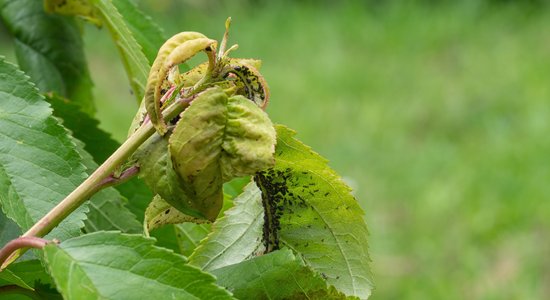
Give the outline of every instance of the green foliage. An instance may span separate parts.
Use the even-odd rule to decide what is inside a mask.
[[[33,288],[30,286],[23,280],[18,276],[8,269],[4,270],[4,271],[0,272],[0,285],[2,285],[2,282],[10,284],[14,284],[23,288],[31,290]]]
[[[169,147],[174,163],[174,168],[187,188],[186,192],[195,202],[195,209],[199,210],[205,217],[211,220],[216,218],[222,206],[223,196],[222,184],[234,178],[253,174],[273,164],[273,154],[275,139],[275,134],[271,122],[265,113],[252,102],[242,96],[228,97],[220,88],[207,90],[196,99],[192,103],[183,113],[170,138]]]
[[[108,155],[118,148],[119,144],[110,138],[110,135],[97,128],[98,122],[94,119],[79,110],[78,106],[72,104],[62,98],[49,96],[47,99],[52,105],[54,109],[53,115],[63,120],[63,125],[72,132],[77,151],[78,151],[89,176],[98,166],[95,161],[103,162]],[[89,210],[85,223],[86,231],[91,232],[101,230],[119,230],[123,232],[127,232],[136,233],[141,231],[141,224],[136,220],[136,216],[126,208],[127,200],[122,197],[116,189],[111,187],[101,190],[91,198],[88,206]],[[96,157],[92,157],[90,153],[95,153]],[[83,140],[76,140],[79,138]]]
[[[0,5],[0,15],[14,39],[15,50],[19,66],[30,78],[43,93],[54,92],[70,99],[88,113],[93,113],[95,109],[92,94],[92,83],[84,55],[83,46],[80,29],[77,23],[70,18],[46,13],[40,1],[30,0],[1,0]]]
[[[217,284],[230,288],[235,296],[240,299],[346,299],[345,295],[338,292],[333,288],[328,286],[324,279],[318,274],[314,272],[308,267],[288,249],[284,249],[264,255],[256,257],[239,264],[227,266],[216,270],[212,272],[217,278]],[[236,277],[235,274],[242,274]]]
[[[206,270],[214,270],[229,265],[236,264],[244,260],[262,252],[263,248],[261,239],[263,218],[260,195],[260,191],[256,188],[254,184],[249,184],[241,195],[234,199],[234,206],[226,212],[224,216],[215,221],[212,227],[212,231],[206,239],[202,240],[200,244],[189,258],[191,264]]]
[[[327,166],[327,161],[298,140],[294,138],[295,132],[279,125],[277,131],[276,163],[274,168],[258,174],[254,179],[262,191],[263,205],[265,211],[264,236],[268,249],[276,249],[280,246],[286,246],[301,254],[308,265],[326,277],[328,282],[347,295],[368,298],[373,287],[370,270],[367,239],[368,233],[364,219],[364,213],[351,193],[351,190],[332,169]]]
[[[2,98],[0,105],[0,134],[5,137],[0,141],[0,199],[3,212],[24,230],[28,229],[59,202],[62,198],[76,188],[85,177],[85,169],[75,145],[66,131],[52,115],[52,110],[26,76],[13,65],[0,58],[0,94]],[[80,235],[87,208],[83,206],[69,216],[56,228],[50,233],[53,238],[65,239]]]
[[[107,28],[118,48],[137,99],[144,97],[126,141],[120,145],[98,127],[99,122],[79,99],[87,90],[72,95],[43,87],[46,99],[19,68],[0,59],[0,135],[5,137],[0,143],[0,240],[2,244],[21,235],[34,238],[17,240],[38,249],[21,257],[22,248],[2,266],[0,273],[0,297],[11,299],[13,293],[51,299],[136,299],[144,296],[158,298],[233,299],[233,293],[240,299],[369,298],[372,287],[367,246],[367,231],[362,212],[347,186],[319,155],[293,137],[294,132],[282,126],[275,128],[264,110],[269,100],[269,89],[263,75],[259,73],[260,61],[253,59],[233,59],[227,55],[237,47],[227,45],[230,19],[226,21],[226,32],[218,50],[217,42],[199,33],[185,32],[175,35],[156,50],[164,40],[161,30],[129,0],[115,3],[109,0],[45,0],[44,7],[49,12],[35,11],[45,19],[52,17],[77,26],[82,19]],[[208,61],[184,73],[179,74],[179,66],[200,51],[206,52]],[[2,19],[18,23],[12,1],[2,7]],[[145,181],[132,180],[128,185],[117,188],[111,186],[123,183],[136,174]],[[45,53],[56,53],[57,44],[52,42]],[[77,87],[77,83],[64,79],[67,88]],[[39,75],[47,76],[52,70],[45,67]],[[36,238],[46,236],[52,243]]]
[[[177,242],[182,255],[189,256],[195,251],[201,241],[211,232],[211,224],[205,224],[183,223],[175,226]]]
[[[88,174],[95,170],[98,164],[103,162],[121,145],[111,138],[110,134],[98,128],[99,122],[85,113],[79,110],[78,106],[63,98],[49,95],[47,99],[54,110],[53,114],[57,117],[63,120],[63,126],[70,130],[75,138],[84,143],[84,150],[88,153],[79,152],[83,157],[89,155],[93,155],[93,160],[87,159],[87,164]],[[126,200],[124,200],[119,196],[115,195],[113,191],[109,192],[111,196],[106,198],[102,196],[94,197],[95,201],[105,203],[100,205],[113,206],[102,210],[105,212],[99,214],[116,214],[119,209],[125,211],[124,205],[132,212],[132,215],[125,214],[125,217],[113,217],[111,223],[116,222],[129,223],[121,227],[116,226],[102,229],[115,229],[127,232],[131,228],[130,232],[136,232],[137,228],[135,223],[130,225],[137,216],[141,223],[146,208],[152,197],[151,193],[146,186],[136,179],[133,179],[126,183],[115,187]],[[97,212],[95,208],[96,203],[91,203],[90,209],[92,213]],[[113,200],[114,202],[109,201],[105,202],[107,198]]]
[[[106,160],[120,145],[120,144],[111,138],[110,134],[98,128],[99,122],[91,116],[80,110],[78,106],[74,104],[69,100],[55,95],[47,95],[46,97],[53,109],[53,115],[63,120],[63,126],[71,131],[73,137],[84,143],[84,150],[92,156],[94,161],[99,164]]]
[[[154,240],[144,238],[138,235],[127,235],[114,232],[98,232],[67,240],[59,245],[49,244],[44,250],[48,267],[58,287],[65,299],[97,299],[98,296],[109,299],[142,299],[145,292],[150,297],[160,299],[170,297],[210,299],[233,299],[227,291],[214,285],[215,279],[211,276],[187,265],[185,258],[165,249],[153,246]]]

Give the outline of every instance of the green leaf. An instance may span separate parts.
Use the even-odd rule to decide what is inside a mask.
[[[142,45],[149,53],[161,36],[153,36],[161,31],[150,19],[146,17],[138,10],[136,6],[126,0],[118,0],[114,2],[121,2],[116,5],[110,0],[46,0],[46,8],[52,11],[67,15],[76,15],[87,19],[98,25],[101,24],[107,27],[119,51],[128,77],[133,91],[138,103],[142,100],[147,79],[149,67],[149,63],[142,49]],[[134,36],[134,34],[140,37],[140,41],[144,44],[140,45]],[[118,11],[117,6],[123,9],[128,11]],[[127,17],[126,21],[121,13]],[[143,17],[140,24],[140,17]],[[144,29],[144,33],[139,31]]]
[[[49,244],[44,249],[46,260],[53,278],[65,299],[142,299],[146,292],[147,298],[158,299],[167,299],[176,297],[180,299],[233,299],[228,292],[214,284],[215,279],[211,276],[186,264],[185,258],[170,251],[153,246],[155,240],[136,235],[130,235],[113,232],[98,232],[67,240],[59,245]]]
[[[215,220],[222,206],[223,196],[222,184],[234,178],[249,175],[272,166],[274,162],[273,157],[275,138],[275,132],[272,124],[266,113],[248,99],[242,96],[228,97],[220,87],[214,87],[200,94],[182,114],[169,140],[169,147],[176,171],[183,183],[183,187],[193,202],[194,206],[210,220]],[[166,200],[178,208],[178,204]]]
[[[134,1],[126,0],[118,0],[113,2],[117,9],[122,15],[128,27],[136,40],[141,47],[144,54],[147,58],[149,62],[149,65],[152,65],[159,49],[165,41],[166,39],[164,31],[160,28],[158,24],[153,21],[152,18],[145,14],[138,8]]]
[[[63,120],[63,126],[72,132],[72,136],[84,143],[84,150],[88,153],[92,155],[94,161],[99,164],[105,161],[120,145],[119,143],[112,138],[110,134],[100,129],[98,121],[89,115],[81,111],[78,106],[72,103],[67,99],[54,95],[46,95],[47,100],[51,105],[53,109],[53,115]]]
[[[190,256],[198,246],[201,240],[207,237],[207,236],[211,231],[211,224],[204,224],[184,223],[182,224],[175,225],[176,235],[176,239],[178,243],[181,254],[186,256]]]
[[[316,271],[325,275],[328,283],[347,295],[354,296],[365,299],[371,294],[372,284],[367,241],[368,233],[364,218],[364,213],[351,193],[349,188],[334,171],[327,166],[327,161],[298,140],[294,138],[295,133],[284,126],[277,126],[277,142],[275,167],[256,176],[255,180],[262,191],[263,204],[266,212],[266,222],[264,226],[264,239],[267,243],[268,249],[277,249],[279,245],[289,247],[304,258],[306,264]]]
[[[0,286],[11,284],[14,284],[23,288],[27,289],[32,290],[32,287],[30,286],[23,280],[18,276],[8,269],[7,269],[0,272]]]
[[[150,237],[156,239],[155,245],[159,247],[165,248],[174,251],[175,253],[182,254],[178,240],[175,225],[167,225],[159,228],[155,230],[150,233]]]
[[[224,193],[228,195],[232,198],[235,198],[243,192],[244,188],[247,184],[251,182],[251,177],[249,176],[245,176],[243,177],[235,178],[232,180],[224,184],[223,187]]]
[[[263,209],[261,205],[261,195],[259,189],[251,182],[244,190],[243,194],[234,199],[234,206],[225,212],[224,217],[220,218],[212,226],[212,231],[206,239],[202,240],[200,244],[195,251],[189,258],[190,263],[205,270],[214,270],[229,265],[238,263],[263,252],[263,247],[261,239],[262,234],[263,214]]]
[[[224,267],[211,272],[217,277],[217,283],[231,291],[238,299],[346,299],[345,295],[338,292],[332,287],[329,287],[321,275],[315,273],[288,249],[283,249],[236,264]]]
[[[147,187],[141,180],[136,177],[123,184],[119,185],[115,187],[124,197],[128,199],[127,208],[137,217],[139,222],[142,223],[144,218],[145,211],[153,196],[152,192]]]
[[[68,133],[52,115],[52,111],[48,104],[24,74],[13,65],[0,58],[0,137],[0,201],[5,214],[14,221],[24,230],[28,229],[82,182],[86,177],[85,168],[80,162],[80,157],[72,140]],[[80,234],[87,209],[85,204],[71,214],[46,237],[64,240]]]
[[[41,1],[31,0],[2,0],[0,13],[5,25],[13,36],[15,41],[14,45],[17,58],[20,68],[27,73],[43,93],[55,92],[70,99],[82,107],[83,111],[90,114],[95,112],[92,91],[93,84],[89,72],[84,54],[80,28],[72,18],[49,14],[44,11]]]
[[[0,247],[4,245],[10,241],[20,236],[21,235],[21,231],[17,224],[8,218],[0,211]]]
[[[22,234],[21,230],[17,224],[6,216],[2,211],[0,211],[0,247],[6,244],[10,241],[17,238]],[[29,251],[24,254],[23,256],[18,259],[18,261],[33,259],[35,259],[33,252]],[[0,199],[0,203],[2,202]],[[1,204],[0,209],[1,210]]]
[[[19,284],[18,285],[29,290],[28,291],[27,295],[36,296],[36,299],[61,299],[60,295],[53,289],[52,291],[52,280],[39,260],[35,259],[32,260],[20,261],[10,264],[8,268],[0,272],[0,286],[16,284],[13,280],[4,280],[4,274],[10,273],[17,276],[18,280],[22,281],[23,285]],[[0,298],[5,299],[21,299],[14,295],[13,298],[9,298],[3,294]],[[29,289],[35,290],[33,292]]]
[[[128,27],[124,19],[120,13],[110,0],[89,0],[98,10],[104,23],[108,29],[118,49],[122,59],[133,91],[138,103],[142,101],[149,71],[149,63],[141,48]]]

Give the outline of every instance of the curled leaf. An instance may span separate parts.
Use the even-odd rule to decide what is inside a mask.
[[[166,126],[160,112],[160,106],[161,90],[169,71],[175,66],[184,62],[199,52],[210,48],[216,41],[206,38],[203,34],[195,32],[182,32],[167,40],[160,49],[149,73],[144,98],[145,106],[150,116],[151,120],[158,132],[162,135],[166,133]]]
[[[205,208],[201,211],[209,220],[214,220],[218,214],[222,204],[222,184],[236,177],[250,175],[274,165],[273,157],[275,141],[275,132],[272,124],[267,115],[251,101],[241,96],[228,97],[220,87],[214,87],[200,94],[182,114],[169,140],[169,147],[175,170],[184,184],[184,188],[190,197],[196,205]]]
[[[187,215],[198,218],[206,218],[200,213],[200,209],[194,206],[192,201],[187,195],[182,188],[182,184],[172,166],[172,162],[168,148],[168,143],[166,139],[158,135],[154,135],[143,144],[136,152],[133,157],[137,161],[140,168],[139,177],[143,179],[147,186],[152,190],[153,194],[156,194],[176,208]]]
[[[230,64],[224,68],[222,78],[231,78],[233,74],[235,80],[235,84],[237,88],[237,93],[245,96],[256,103],[260,107],[263,109],[267,106],[269,98],[269,89],[267,83],[264,78],[255,67],[244,61],[241,61],[236,63]]]

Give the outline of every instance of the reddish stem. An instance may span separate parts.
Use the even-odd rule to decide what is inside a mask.
[[[0,251],[0,266],[3,265],[4,261],[15,251],[22,248],[33,248],[42,249],[46,244],[50,242],[48,240],[36,237],[19,237],[7,243]]]
[[[117,177],[111,175],[104,179],[98,184],[97,184],[95,189],[100,190],[107,187],[120,184],[130,179],[134,176],[139,172],[139,167],[135,166],[133,166],[125,170]]]

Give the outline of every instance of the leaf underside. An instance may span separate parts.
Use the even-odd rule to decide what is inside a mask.
[[[272,123],[264,112],[250,100],[242,96],[236,96],[228,97],[221,88],[217,87],[207,90],[198,96],[182,114],[169,140],[169,147],[174,167],[185,191],[193,201],[193,205],[210,220],[215,220],[222,206],[223,191],[222,184],[234,178],[249,175],[273,165],[273,156],[275,140],[275,134]]]
[[[154,246],[154,239],[145,238],[139,235],[129,235],[116,232],[97,232],[65,241],[59,245],[49,244],[44,249],[46,260],[51,273],[60,291],[66,299],[77,299],[81,300],[102,298],[107,299],[142,299],[145,293],[148,299],[233,299],[226,290],[215,285],[215,279],[210,275],[188,265],[185,258],[168,250],[160,248]]]
[[[205,270],[214,270],[226,266],[238,263],[255,255],[263,253],[262,239],[263,209],[261,205],[261,197],[260,192],[254,184],[250,183],[244,190],[242,194],[233,200],[234,206],[226,211],[224,216],[216,220],[212,226],[212,232],[201,242],[197,248],[189,258],[190,263]]]

